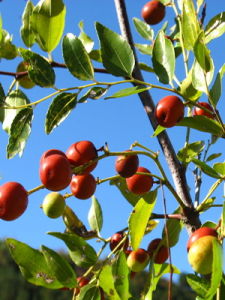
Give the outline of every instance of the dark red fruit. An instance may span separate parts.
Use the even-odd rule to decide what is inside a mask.
[[[193,233],[189,239],[187,245],[187,250],[188,252],[192,244],[200,238],[206,236],[213,236],[217,237],[218,235],[217,231],[213,228],[207,227],[202,227],[200,228],[193,232]]]
[[[113,251],[121,241],[124,237],[124,233],[122,232],[115,232],[117,233],[113,234],[110,240],[109,246],[110,246],[111,251]],[[126,251],[128,247],[129,243],[129,239],[127,238],[124,242],[124,243],[120,245],[117,249],[118,250],[122,248],[123,246],[124,251]]]
[[[41,181],[46,188],[53,191],[59,191],[65,189],[70,183],[72,177],[72,173],[71,166],[69,161],[63,152],[62,153],[61,155],[61,151],[53,149],[46,152],[42,155],[40,162],[40,166],[39,173]]]
[[[23,214],[27,207],[28,203],[28,196],[27,192],[21,184],[16,182],[8,182],[0,186],[0,218],[4,220],[10,221],[16,219]]]
[[[175,126],[184,116],[184,105],[182,101],[176,96],[166,96],[159,101],[155,109],[155,115],[156,119],[159,124],[160,125],[167,128]]]
[[[214,119],[213,110],[210,104],[206,102],[199,102],[198,104],[202,107],[203,107],[207,109],[213,113],[208,112],[205,110],[198,107],[195,107],[193,111],[193,114],[194,116],[197,115],[205,116],[209,118]]]
[[[160,1],[156,1],[154,0],[146,3],[142,9],[142,18],[144,19],[146,23],[150,25],[154,25],[160,23],[163,19],[165,16],[165,7]]]
[[[143,194],[148,192],[151,188],[153,184],[153,180],[152,176],[145,175],[140,174],[136,174],[126,179],[127,188],[132,192],[135,194]],[[140,172],[149,173],[151,172],[147,169],[143,167],[138,167],[137,172]]]
[[[163,245],[159,246],[159,245],[162,239],[158,238],[153,240],[149,243],[147,250],[150,256],[150,258],[154,257],[154,263],[161,264],[165,262],[168,259],[169,255],[169,249],[165,246]],[[157,253],[154,252],[158,251],[157,252]]]
[[[91,197],[94,193],[96,189],[96,181],[93,175],[89,173],[85,174],[79,175],[73,175],[70,185],[71,191],[76,198],[81,199],[87,199]]]
[[[80,292],[80,288],[81,288],[89,283],[89,279],[85,277],[79,276],[81,277],[77,277],[78,288],[77,286],[75,289],[75,295],[78,295]]]
[[[118,174],[123,177],[126,178],[130,177],[136,173],[139,163],[139,159],[137,155],[135,154],[133,155],[128,155],[130,156],[122,155],[118,156],[115,163],[115,168]],[[124,152],[131,152],[131,150],[128,150]]]
[[[77,167],[89,162],[90,161],[96,159],[98,156],[97,151],[93,143],[89,141],[80,141],[71,145],[66,152],[66,155],[70,162],[74,167]],[[80,174],[84,174],[89,173],[97,166],[97,161],[84,169]]]

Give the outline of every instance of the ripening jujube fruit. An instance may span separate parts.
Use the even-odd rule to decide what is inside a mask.
[[[28,194],[24,187],[19,183],[15,182],[8,182],[0,186],[0,218],[4,220],[9,221],[14,220],[21,216],[25,211],[27,207],[28,203]]]
[[[90,161],[96,159],[98,156],[96,148],[92,142],[84,140],[85,141],[80,141],[75,143],[70,146],[66,152],[66,155],[71,164],[75,167],[77,167],[89,162]],[[87,167],[78,174],[83,174],[90,173],[97,166],[97,162],[94,162],[94,163]]]
[[[148,192],[151,188],[153,184],[153,180],[152,176],[148,175],[140,174],[134,174],[134,175],[128,178],[126,178],[126,182],[128,190],[136,194],[140,195]],[[138,167],[137,172],[149,173],[151,172],[147,169],[143,167]]]
[[[162,126],[168,128],[175,126],[178,122],[182,120],[184,116],[184,105],[180,98],[176,96],[166,96],[159,101],[155,109],[155,116],[158,123]]]
[[[35,83],[30,79],[28,75],[26,75],[22,76],[22,77],[18,79],[19,83],[19,85],[23,87],[23,88],[30,89],[34,87],[35,85]],[[29,63],[24,61],[22,61],[22,63],[21,61],[17,67],[17,73],[22,72],[28,71],[29,65]]]
[[[67,158],[63,153],[63,155],[59,153],[53,154],[49,150],[50,154],[46,155],[46,151],[41,158],[40,163],[39,175],[42,183],[47,189],[54,191],[59,191],[65,189],[70,183],[72,176],[72,172],[70,163]],[[52,152],[55,153],[56,149]]]
[[[57,218],[63,215],[64,210],[66,205],[65,200],[65,199],[60,193],[56,192],[52,192],[48,194],[47,194],[44,199],[42,205],[43,212],[50,218]]]
[[[152,25],[153,25],[157,24],[161,22],[165,16],[165,6],[159,1],[154,0],[146,3],[142,9],[142,11],[141,13],[143,18],[147,24]]]
[[[84,200],[90,198],[94,193],[96,189],[96,181],[93,175],[89,173],[85,174],[77,175],[72,175],[72,179],[70,185],[71,191],[76,198]]]
[[[205,102],[199,102],[198,104],[202,107],[206,108],[207,109],[213,113],[211,113],[205,110],[198,107],[195,107],[193,111],[193,116],[202,115],[200,116],[205,116],[209,118],[214,119],[213,110],[213,109],[209,103]]]
[[[81,288],[89,283],[90,280],[86,277],[80,276],[81,277],[77,277],[78,288],[77,286],[75,289],[75,295],[77,296],[80,292],[80,288]]]
[[[213,236],[217,237],[218,235],[217,231],[216,230],[216,229],[208,227],[200,227],[200,228],[194,231],[190,237],[187,244],[187,250],[188,252],[190,248],[195,241],[204,236]]]
[[[121,231],[114,233],[111,237],[109,245],[111,250],[112,252],[122,240],[124,237],[124,233]],[[129,239],[127,237],[124,242],[125,243],[123,243],[116,249],[118,250],[122,248],[123,248],[124,251],[126,251],[128,247],[129,243]]]
[[[150,258],[152,258],[154,259],[154,263],[161,264],[163,263],[168,259],[169,255],[169,251],[168,247],[167,247],[163,245],[158,245],[160,244],[162,240],[159,238],[152,240],[149,244],[147,250],[149,252]]]
[[[115,162],[115,168],[118,174],[122,177],[126,178],[130,177],[136,173],[139,163],[139,159],[137,155],[135,154],[133,155],[128,155],[130,156],[122,155],[118,156]],[[133,150],[128,150],[124,152],[130,152]]]
[[[146,266],[148,265],[150,257],[149,258],[149,254],[145,249],[139,248],[136,250],[131,251],[127,258],[127,264],[131,271],[135,272],[139,272],[145,269]]]

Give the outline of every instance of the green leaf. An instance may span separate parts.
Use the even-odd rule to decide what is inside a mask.
[[[140,53],[148,55],[152,55],[153,47],[152,45],[146,44],[135,43],[134,45],[140,52]]]
[[[194,4],[192,0],[183,0],[182,15],[181,14],[182,33],[183,38],[184,42],[184,47],[188,50],[192,50],[199,34],[200,28],[195,9]]]
[[[216,170],[215,170],[209,166],[205,163],[195,158],[193,158],[192,161],[195,165],[201,169],[206,175],[210,175],[209,176],[214,178],[219,179],[221,178],[220,174],[217,173]]]
[[[53,250],[45,246],[41,246],[41,252],[43,253],[44,257],[49,268],[52,272],[56,278],[64,287],[73,288],[77,286],[76,275],[73,269],[66,259],[64,258],[59,254]]]
[[[203,201],[196,209],[198,212],[203,212],[209,209],[210,207],[211,209],[211,205],[215,202],[216,198],[215,197],[213,198],[208,198]]]
[[[94,45],[94,41],[85,33],[83,27],[84,29],[84,25],[83,21],[80,21],[79,24],[80,31],[81,31],[78,37],[80,39],[84,46],[87,52],[90,53],[92,50]]]
[[[142,196],[142,197],[136,204],[130,216],[128,222],[128,226],[130,235],[132,250],[136,250],[139,246],[145,233],[146,228],[155,204],[157,195],[157,191],[155,190],[154,190]]]
[[[4,58],[9,60],[13,59],[18,56],[17,48],[16,47],[12,42],[12,37],[6,30],[2,29],[1,32],[0,49],[0,58]]]
[[[192,83],[192,69],[191,69],[187,76],[182,82],[178,90],[184,98],[189,100],[191,101],[195,101],[199,99],[201,97],[202,93],[201,91],[195,89]]]
[[[63,39],[63,55],[65,63],[72,75],[76,77],[81,80],[93,80],[94,76],[94,70],[89,56],[84,46],[79,38],[75,36],[71,33],[68,33]]]
[[[21,90],[17,89],[10,92],[7,96],[5,100],[5,106],[17,107],[18,106],[25,105],[30,102],[29,101],[27,97]],[[19,113],[22,108],[20,109],[4,109],[4,113],[3,130],[5,130],[9,135],[10,133],[10,129],[14,119],[18,113]]]
[[[225,176],[225,163],[215,163],[213,166],[213,168],[215,171],[223,176]]]
[[[214,68],[213,65],[209,72],[204,72],[204,71],[196,60],[195,60],[193,65],[192,72],[192,83],[195,89],[205,93],[207,94],[208,90],[207,86],[209,86],[212,80],[214,72]],[[210,62],[213,64],[213,61]]]
[[[20,48],[19,51],[24,60],[28,63],[29,63],[28,74],[31,80],[36,84],[42,87],[51,87],[54,85],[55,81],[55,74],[54,70],[48,61],[44,58],[38,54],[33,52],[32,51]]]
[[[146,64],[142,62],[141,62],[137,65],[139,65],[139,67],[141,70],[149,72],[154,73],[154,69]]]
[[[153,134],[152,137],[155,137],[165,130],[166,128],[160,125],[158,125]]]
[[[225,63],[221,68],[217,74],[216,78],[212,87],[210,91],[210,94],[215,108],[221,96],[222,92],[222,81],[225,71]]]
[[[59,43],[63,33],[64,29],[65,22],[66,8],[62,0],[40,0],[33,10],[33,13],[31,17],[31,22],[32,28],[35,33],[35,37],[38,44],[43,51],[50,53],[56,48]]]
[[[95,251],[83,238],[76,235],[77,234],[69,233],[51,232],[47,233],[58,238],[64,241],[67,246],[69,250],[69,254],[71,258],[75,263],[77,265],[84,268],[87,268],[93,265],[97,260],[97,255]]]
[[[197,61],[203,70],[207,72],[211,71],[213,69],[213,65],[212,60],[210,55],[210,51],[208,49],[205,44],[205,38],[204,33],[205,32],[201,31],[194,45],[194,54]]]
[[[139,86],[135,86],[137,87],[126,88],[119,91],[118,91],[111,96],[104,98],[106,99],[117,98],[124,97],[132,95],[137,94],[150,89],[150,87]]]
[[[133,20],[133,22],[137,31],[144,39],[152,41],[154,37],[154,32],[152,28],[145,22],[139,19],[134,17]]]
[[[198,154],[202,152],[204,148],[204,143],[203,141],[200,141],[185,145],[185,147],[178,151],[178,159],[184,163],[189,163],[194,157],[198,156]]]
[[[27,281],[35,285],[41,286],[52,289],[58,289],[64,286],[55,278],[52,271],[47,264],[43,254],[39,251],[30,247],[24,243],[11,238],[6,239],[6,243],[9,249],[11,255],[14,260],[20,268],[23,275]]]
[[[207,43],[214,39],[219,37],[224,34],[225,30],[225,12],[221,12],[210,20],[209,22],[206,26],[205,30],[206,42]]]
[[[131,48],[127,41],[120,35],[112,31],[106,27],[101,24],[97,22],[96,27],[97,33],[100,41],[101,49],[101,55],[104,67],[108,70],[107,71],[113,75],[118,76],[131,77],[134,68],[135,62],[133,53]]]
[[[79,296],[79,300],[101,300],[101,296],[99,287],[94,284],[89,284],[85,286],[81,289]]]
[[[154,43],[152,57],[152,61],[154,69],[155,72],[158,77],[159,81],[165,84],[171,83],[173,79],[175,68],[175,54],[172,42],[168,39],[165,37],[165,33],[162,31],[160,31],[156,38],[155,42]]]
[[[127,262],[125,253],[122,251],[120,251],[113,263],[112,268],[112,272],[114,280],[114,285],[117,292],[120,297],[120,299],[129,299],[130,295],[131,296],[129,292],[129,269],[127,265]]]
[[[92,50],[89,54],[89,56],[91,59],[96,61],[102,63],[101,53],[100,50],[97,50],[96,49]]]
[[[5,111],[2,107],[1,109],[1,106],[4,106],[5,102],[5,93],[1,83],[0,84],[0,122],[3,123],[4,119]]]
[[[224,237],[225,235],[225,200],[223,203],[223,207],[221,221],[221,236]]]
[[[88,219],[91,229],[97,231],[98,234],[101,231],[103,223],[103,217],[102,210],[100,204],[95,196],[92,196],[92,204],[88,214]]]
[[[208,290],[209,286],[209,282],[205,279],[196,275],[192,274],[187,274],[186,277],[186,279],[191,288],[195,291],[197,295],[204,298]]]
[[[195,116],[191,117],[186,117],[181,120],[177,125],[178,126],[184,126],[195,129],[200,131],[205,132],[211,133],[217,136],[221,136],[223,134],[222,127],[218,122],[204,116]]]
[[[68,93],[64,92],[66,93],[62,93],[55,97],[51,103],[46,116],[45,125],[45,132],[48,134],[52,132],[52,130],[65,120],[71,112],[76,106],[77,102],[77,93]]]
[[[110,295],[110,300],[120,300],[120,298],[117,293],[115,289],[114,282],[114,278],[112,274],[112,266],[107,264],[108,265],[103,266],[102,270],[99,277],[99,283],[102,288],[103,288],[107,295]]]
[[[22,156],[24,148],[25,148],[26,142],[30,134],[31,130],[31,123],[33,116],[33,110],[30,108],[25,108],[21,110],[20,110],[15,117],[11,125],[10,130],[9,141],[7,147],[7,158],[9,159],[14,157],[17,153],[21,156]]]
[[[206,162],[207,162],[211,161],[221,156],[223,154],[221,153],[216,153],[209,155],[207,159],[206,158]]]
[[[32,28],[31,23],[31,16],[33,12],[34,6],[32,2],[32,1],[28,0],[26,4],[22,17],[22,25],[20,31],[21,37],[25,45],[29,48],[34,44],[35,40],[35,35]]]
[[[78,101],[78,103],[82,103],[86,101],[89,98],[95,100],[99,99],[100,98],[106,94],[108,90],[108,88],[103,88],[99,86],[97,86],[90,88]]]

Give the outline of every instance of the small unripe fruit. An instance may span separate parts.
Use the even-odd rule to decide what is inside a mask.
[[[16,219],[22,215],[26,209],[28,204],[28,194],[27,192],[21,184],[16,182],[8,182],[0,186],[0,218],[7,221],[15,220]]]
[[[195,241],[191,246],[188,253],[188,260],[194,271],[203,275],[206,275],[211,273],[212,272],[213,252],[213,241],[217,241],[219,243],[216,237],[214,236],[208,235],[203,237],[202,237]]]
[[[97,151],[93,143],[89,141],[80,141],[71,145],[66,152],[66,155],[71,164],[75,167],[81,166],[86,163],[97,158],[98,156]],[[97,162],[94,162],[94,163],[84,169],[80,174],[84,174],[89,173],[97,166]]]
[[[111,236],[110,242],[109,245],[112,252],[122,240],[124,237],[124,233],[122,232],[117,232]],[[124,242],[125,243],[123,243],[116,249],[118,250],[122,248],[123,248],[125,252],[126,251],[128,247],[129,243],[129,239],[127,237]]]
[[[159,101],[155,109],[155,116],[158,123],[162,126],[168,128],[175,126],[178,122],[182,120],[184,116],[184,105],[180,98],[176,96],[166,96]]]
[[[62,216],[63,213],[66,205],[64,197],[59,193],[57,192],[52,192],[48,194],[47,194],[44,199],[42,205],[43,212],[49,217],[52,218],[57,218],[61,216]]]
[[[128,178],[126,178],[126,182],[128,190],[136,194],[140,195],[148,192],[151,188],[153,184],[153,180],[152,176],[150,176],[142,174],[134,174],[134,175]],[[143,167],[138,167],[137,172],[149,173],[151,172],[147,169]]]
[[[163,245],[159,246],[161,240],[162,239],[158,238],[153,240],[149,243],[147,250],[149,252],[150,258],[152,258],[154,259],[154,263],[161,264],[165,262],[168,259],[169,255],[169,249],[165,246]]]
[[[71,191],[76,198],[81,199],[87,199],[91,197],[94,193],[96,189],[96,181],[93,175],[89,173],[85,174],[79,175],[73,175],[70,185]]]
[[[202,107],[206,108],[207,109],[213,113],[211,113],[205,110],[198,107],[195,107],[193,111],[193,114],[194,116],[198,115],[205,116],[209,118],[214,119],[213,110],[210,104],[206,102],[199,102],[198,104]]]
[[[165,6],[159,1],[154,0],[146,3],[142,9],[142,18],[144,19],[146,23],[150,25],[154,25],[160,23],[163,19],[165,16]]]
[[[71,166],[66,156],[61,154],[50,154],[50,152],[47,156],[45,152],[41,159],[39,173],[41,181],[46,188],[53,191],[59,191],[65,189],[70,183],[72,177],[72,173]],[[56,151],[50,150],[54,152]]]
[[[131,271],[135,272],[139,272],[145,269],[149,262],[149,255],[147,251],[141,248],[132,251],[127,258],[127,264]]]
[[[30,79],[28,75],[24,75],[23,77],[19,78],[19,85],[23,87],[23,88],[30,89],[34,87],[35,85],[35,83]],[[19,72],[23,72],[28,71],[29,65],[30,64],[24,61],[23,61],[21,62],[20,62],[17,68],[17,73]]]
[[[187,250],[188,252],[190,248],[195,241],[204,236],[213,236],[217,237],[218,236],[217,232],[214,228],[206,227],[202,227],[193,232],[188,241],[187,246]]]
[[[135,154],[133,155],[128,155],[130,156],[122,155],[118,156],[115,163],[115,168],[118,174],[122,177],[126,178],[130,177],[136,173],[139,163],[139,159],[137,155]],[[127,150],[126,152],[131,152],[131,150]]]

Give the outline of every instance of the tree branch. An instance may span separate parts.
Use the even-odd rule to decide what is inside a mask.
[[[165,158],[170,169],[177,192],[180,197],[187,208],[183,211],[187,219],[186,226],[189,233],[190,233],[194,230],[200,226],[200,222],[199,217],[194,208],[192,200],[190,195],[188,186],[186,178],[186,171],[179,161],[176,154],[172,144],[166,132],[165,131],[158,135],[157,138],[159,143],[165,156]],[[144,81],[142,74],[138,65],[138,61],[135,49],[126,9],[125,0],[114,0],[121,32],[123,36],[129,43],[133,51],[135,57],[136,65],[133,75],[134,78],[139,80]],[[149,91],[146,91],[138,94],[153,128],[155,130],[157,126],[157,122],[155,118],[154,113],[155,106],[153,100]]]

